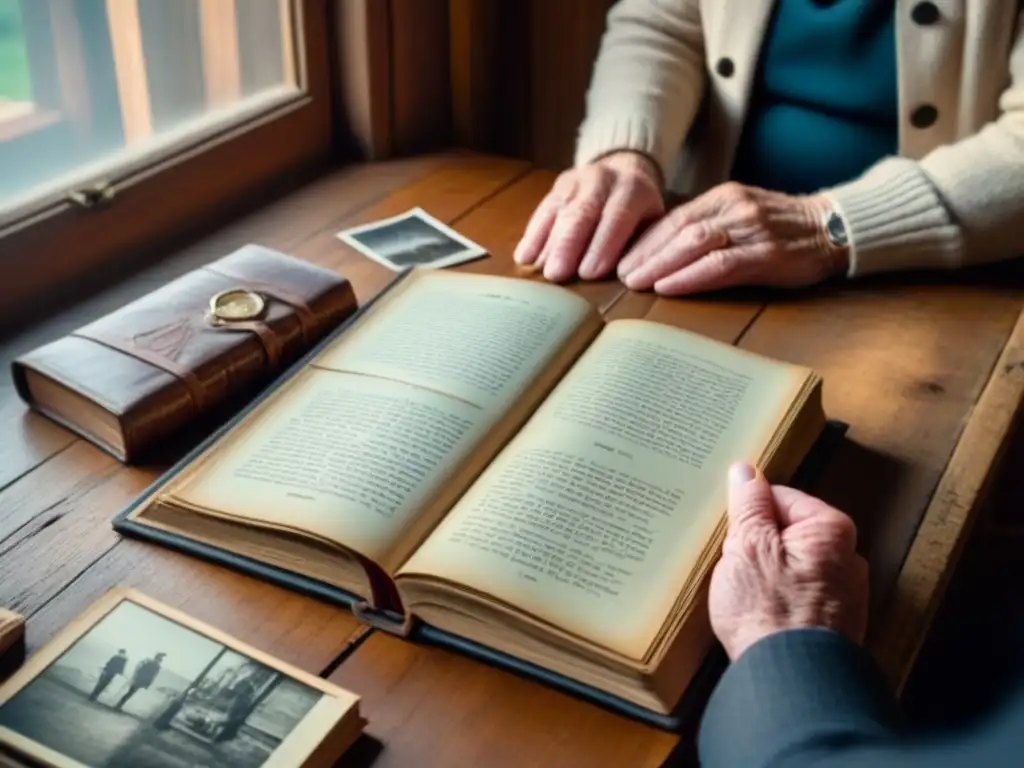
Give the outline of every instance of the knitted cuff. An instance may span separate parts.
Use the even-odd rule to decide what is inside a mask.
[[[961,264],[963,256],[963,242],[961,230],[952,220],[942,200],[925,174],[914,161],[904,158],[889,158],[877,164],[856,180],[821,192],[844,218],[850,243],[849,277],[892,271],[918,269],[955,268]]]
[[[611,116],[591,116],[586,119],[580,129],[575,153],[574,164],[577,168],[612,152],[628,150],[640,153],[648,157],[657,167],[663,180],[674,159],[676,149],[670,146],[666,147],[665,142],[659,135],[657,121],[644,116],[644,111],[641,107],[632,115],[628,109]]]

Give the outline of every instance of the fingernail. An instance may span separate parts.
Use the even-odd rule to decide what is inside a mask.
[[[579,276],[584,279],[590,279],[595,276],[597,262],[598,260],[596,255],[592,253],[588,253],[584,258],[580,264],[578,271]]]
[[[527,264],[526,252],[519,249],[516,249],[513,255],[514,261],[518,264]]]
[[[545,265],[542,273],[545,279],[551,282],[558,283],[563,281],[563,271],[558,263],[549,260]]]
[[[641,282],[642,275],[637,272],[627,274],[622,280],[628,289],[635,290],[641,289],[642,284],[642,280]]]
[[[756,475],[756,471],[748,462],[736,462],[731,465],[729,472],[729,478],[731,483],[737,485],[745,484],[755,479]]]

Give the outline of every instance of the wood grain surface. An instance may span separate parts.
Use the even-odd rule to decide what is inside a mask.
[[[884,612],[877,619],[866,642],[894,687],[901,690],[906,683],[912,665],[925,640],[928,629],[940,605],[943,593],[950,580],[987,496],[986,492],[997,480],[1000,462],[1009,448],[1022,403],[1021,393],[1024,389],[1024,314],[1021,313],[979,398],[933,493],[920,523],[909,542],[909,550],[896,578],[895,588]],[[1005,464],[1012,473],[1020,464]],[[1010,454],[1017,461],[1021,456]]]
[[[685,301],[630,293],[614,280],[572,286],[612,318],[644,317],[682,327],[761,353],[813,367],[824,375],[826,411],[850,425],[849,435],[813,490],[856,516],[873,574],[874,608],[869,646],[895,681],[902,678],[917,651],[1014,422],[1024,387],[1024,332],[1019,323],[1022,281],[1012,272],[970,278],[876,280],[800,293],[739,292]],[[406,643],[359,627],[347,612],[154,545],[118,539],[109,522],[164,467],[126,468],[60,428],[24,411],[7,382],[0,384],[0,605],[26,615],[28,648],[37,647],[94,599],[115,584],[132,585],[310,671],[322,674],[364,696],[369,735],[380,743],[371,758],[374,766],[524,765],[653,766],[661,764],[679,739],[534,683],[448,652]],[[459,269],[504,274],[517,272],[510,256],[530,214],[555,177],[552,172],[531,170],[525,162],[455,153],[339,170],[89,300],[0,345],[0,362],[88,321],[180,274],[249,241],[276,247],[346,274],[363,302],[387,284],[393,274],[344,245],[334,236],[339,229],[421,207],[485,247],[489,256]]]
[[[897,284],[871,288],[853,286],[826,296],[769,305],[743,338],[742,347],[812,367],[823,375],[826,413],[849,424],[848,436],[813,491],[856,519],[863,551],[871,566],[873,612],[876,617],[889,599],[894,580],[958,438],[1016,320],[1021,304],[1021,292],[1010,288],[990,289],[970,286]]]
[[[479,766],[490,768],[518,768],[522,766],[556,766],[568,768],[654,768],[661,765],[677,741],[673,736],[579,702],[533,682],[439,649],[417,646],[380,633],[373,633],[329,679],[363,696],[361,708],[369,722],[366,732],[384,746],[372,764],[373,768]]]

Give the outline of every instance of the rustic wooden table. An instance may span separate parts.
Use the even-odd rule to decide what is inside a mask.
[[[1024,387],[1024,330],[1020,270],[1003,269],[947,278],[871,281],[795,295],[752,292],[712,299],[672,301],[627,292],[612,280],[576,288],[611,316],[645,316],[684,327],[779,358],[812,366],[824,375],[827,413],[850,424],[849,434],[813,490],[856,517],[873,571],[874,606],[869,646],[897,687],[905,680],[1010,432]],[[128,468],[24,408],[6,379],[0,381],[0,604],[26,614],[29,653],[112,585],[131,585],[362,695],[372,739],[356,758],[381,766],[525,765],[660,766],[680,740],[538,685],[446,652],[411,645],[361,627],[344,611],[156,546],[118,538],[109,520],[149,483],[163,467]],[[522,162],[453,153],[340,170],[0,346],[0,362],[91,320],[175,276],[248,242],[258,242],[339,270],[352,280],[362,301],[384,286],[391,275],[341,244],[333,235],[343,227],[395,214],[418,205],[486,247],[492,255],[466,269],[510,273],[512,251],[529,214],[554,179]]]

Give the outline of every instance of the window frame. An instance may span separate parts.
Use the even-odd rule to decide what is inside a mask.
[[[332,105],[332,4],[325,0],[289,0],[294,10],[294,47],[299,93],[270,95],[265,102],[235,115],[229,124],[212,124],[202,132],[169,141],[156,153],[127,158],[119,164],[52,195],[0,230],[0,334],[58,308],[61,301],[69,301],[74,289],[141,262],[148,262],[200,232],[298,182],[330,162],[352,152],[346,141],[336,141],[340,129]],[[50,0],[50,9],[76,0]]]

